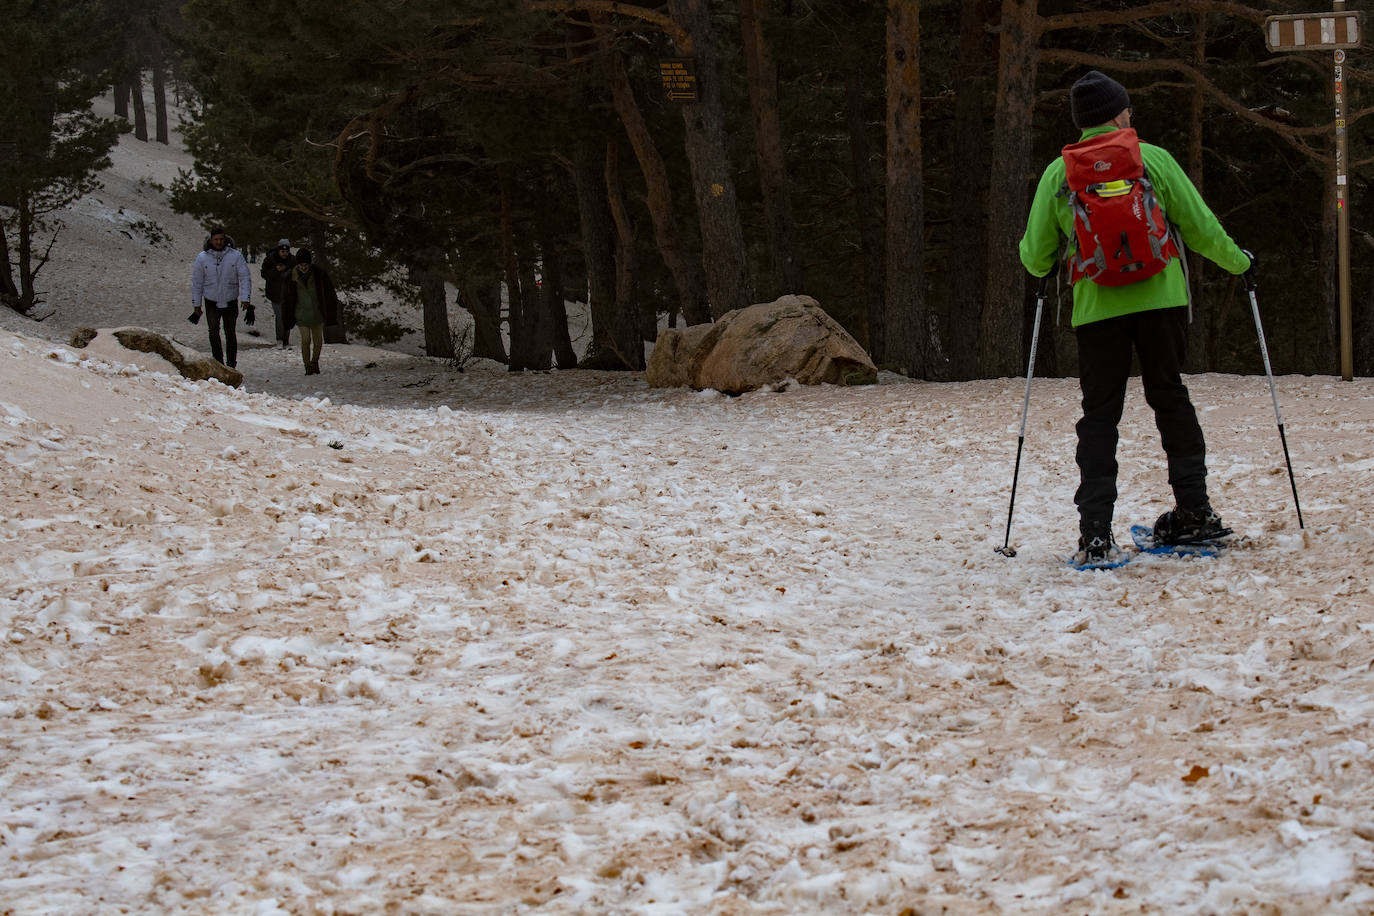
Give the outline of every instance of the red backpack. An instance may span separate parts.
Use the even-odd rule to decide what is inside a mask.
[[[1171,258],[1181,257],[1145,169],[1136,132],[1128,128],[1108,132],[1062,148],[1067,177],[1058,194],[1067,197],[1074,216],[1075,251],[1072,246],[1067,259],[1071,284],[1085,277],[1103,286],[1124,286],[1153,276],[1164,269]]]

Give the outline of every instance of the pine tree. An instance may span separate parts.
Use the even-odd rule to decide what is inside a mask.
[[[36,283],[60,235],[62,223],[55,213],[96,186],[95,172],[109,164],[108,152],[117,140],[119,120],[99,118],[90,111],[91,100],[110,85],[116,62],[109,37],[119,31],[109,6],[96,0],[81,0],[55,5],[26,0],[0,0],[0,22],[6,23],[6,52],[0,56],[0,250],[0,301],[24,315],[42,301]]]

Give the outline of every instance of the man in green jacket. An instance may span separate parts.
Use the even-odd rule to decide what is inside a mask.
[[[1074,284],[1072,322],[1077,334],[1083,415],[1077,425],[1080,483],[1074,498],[1080,515],[1079,562],[1102,563],[1116,554],[1111,527],[1116,498],[1118,425],[1122,415],[1132,350],[1138,355],[1146,400],[1154,412],[1168,462],[1168,477],[1177,505],[1155,522],[1156,543],[1177,544],[1212,539],[1229,533],[1211,507],[1207,492],[1204,436],[1180,373],[1185,353],[1189,297],[1183,265],[1174,257],[1160,273],[1126,286],[1102,286],[1085,277]],[[1141,154],[1159,204],[1184,244],[1235,275],[1250,270],[1253,259],[1229,237],[1178,163],[1166,150],[1141,142]],[[1040,278],[1053,273],[1062,238],[1074,239],[1073,216],[1067,197],[1059,195],[1067,170],[1061,157],[1048,165],[1039,183],[1018,252],[1028,272]],[[1125,87],[1096,70],[1074,82],[1070,95],[1073,120],[1083,140],[1131,126],[1130,100]]]

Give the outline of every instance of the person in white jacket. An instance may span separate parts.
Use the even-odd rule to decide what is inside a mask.
[[[222,228],[215,227],[193,265],[191,287],[194,312],[189,319],[194,323],[199,321],[204,308],[212,354],[215,359],[232,368],[236,366],[237,348],[236,326],[240,302],[245,310],[245,322],[252,326],[254,319],[251,297],[251,273],[243,256],[234,246]],[[221,324],[224,332],[223,346],[221,342]]]

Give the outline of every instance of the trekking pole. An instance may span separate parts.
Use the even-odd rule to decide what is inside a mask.
[[[1020,426],[1004,545],[995,548],[995,552],[1007,557],[1016,557],[1016,549],[1009,544],[1019,471],[1025,437],[1030,396],[1040,329],[1043,306],[1047,295],[1047,287],[1050,275],[1040,278],[1036,294],[1037,300]]]
[[[1253,255],[1251,266],[1243,275],[1244,283],[1249,296],[1261,352],[1273,403],[1275,415],[1297,514],[1300,529],[1304,528],[1303,519],[1286,437],[1284,425],[1280,410],[1257,300],[1253,261]]]

